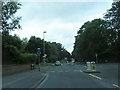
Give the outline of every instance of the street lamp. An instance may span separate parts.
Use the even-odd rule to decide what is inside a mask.
[[[43,33],[43,55],[46,56],[45,53],[45,33],[47,33],[45,30]],[[44,62],[45,60],[45,58],[43,57]]]
[[[98,63],[97,57],[99,55],[96,53],[95,52],[96,60],[97,65]]]

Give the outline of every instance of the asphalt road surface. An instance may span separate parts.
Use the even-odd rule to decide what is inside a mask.
[[[4,76],[2,78],[2,87],[5,88],[30,88],[34,89],[45,88],[120,88],[118,82],[118,64],[97,64],[96,66],[96,70],[101,72],[99,73],[86,73],[82,71],[86,70],[86,66],[82,64],[73,64],[75,65],[67,64],[66,63],[61,66],[53,66],[41,68],[41,70],[39,73],[38,69],[30,71],[20,73],[12,75]]]
[[[38,84],[37,88],[119,88],[118,81],[118,75],[117,77],[118,71],[118,66],[117,64],[113,65],[115,64],[105,64],[105,65],[103,64],[97,65],[97,69],[102,73],[86,73],[82,72],[87,68],[83,65],[76,65],[64,64],[61,66],[53,66],[51,70],[47,72],[47,76],[43,82],[39,85]]]

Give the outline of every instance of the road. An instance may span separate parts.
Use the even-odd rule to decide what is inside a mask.
[[[113,64],[103,65],[105,64],[101,65],[103,64],[96,65],[98,66],[97,69],[102,73],[85,73],[82,71],[86,69],[84,65],[74,65],[64,64],[61,66],[53,66],[53,68],[49,71],[47,73],[47,77],[41,84],[36,87],[39,88],[119,88],[118,83],[118,76],[117,78],[118,71],[117,73],[118,68],[116,64],[115,65]]]
[[[24,72],[12,75],[4,76],[2,78],[2,87],[5,88],[36,88],[34,89],[43,88],[119,88],[120,85],[118,85],[118,64],[97,64],[96,66],[98,71],[100,71],[100,73],[86,73],[82,71],[86,70],[86,66],[82,64],[77,64],[73,65],[67,64],[66,63],[61,66],[55,66],[45,67],[41,68],[41,70],[39,73],[38,69],[31,71]]]

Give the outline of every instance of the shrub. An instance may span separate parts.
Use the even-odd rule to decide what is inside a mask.
[[[23,53],[20,55],[19,62],[20,63],[24,64],[27,63],[36,63],[37,57],[37,55],[36,54],[28,53]]]
[[[50,55],[49,60],[52,62],[54,62],[58,59],[57,56],[53,55]]]
[[[19,51],[15,46],[11,45],[5,45],[7,46],[3,47],[3,51],[2,49],[3,53],[2,57],[3,55],[3,60],[9,60],[8,62],[18,63],[16,62],[19,60],[17,60],[20,55],[20,52]],[[4,62],[5,61],[3,61],[3,62]],[[7,63],[6,62],[6,64],[7,64]]]

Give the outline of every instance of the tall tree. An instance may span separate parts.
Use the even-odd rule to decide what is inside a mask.
[[[108,10],[107,11],[107,12],[104,16],[104,17],[109,23],[109,28],[110,28],[117,31],[118,33],[117,38],[120,38],[118,37],[120,34],[120,1],[118,2],[116,2],[112,3],[112,8]]]
[[[94,19],[94,20],[86,22],[80,29],[78,32],[78,35],[76,36],[76,40],[75,42],[73,54],[76,59],[79,60],[80,60],[80,59],[85,61],[87,60],[91,61],[89,60],[93,60],[97,59],[95,58],[95,54],[97,53],[99,57],[103,55],[105,53],[107,53],[106,50],[113,42],[114,39],[109,37],[112,37],[110,36],[114,37],[113,33],[109,32],[108,27],[108,25],[106,21],[101,19]],[[103,59],[102,57],[101,59]]]
[[[106,14],[105,13],[104,17],[109,23],[109,28],[112,30],[116,31],[116,37],[114,46],[111,48],[113,49],[115,53],[117,58],[118,58],[119,61],[120,57],[120,1],[116,2],[113,2],[112,4],[112,8],[108,10]]]
[[[37,48],[41,48],[41,51],[44,51],[42,50],[43,46],[43,40],[40,39],[40,38],[33,36],[31,36],[25,48],[25,51],[31,53],[36,53],[37,52]]]
[[[20,29],[21,27],[19,23],[20,23],[20,21],[21,17],[15,17],[15,13],[16,13],[19,8],[20,10],[21,3],[17,2],[13,2],[3,1],[2,4],[2,14],[1,12],[2,18],[2,31],[12,31],[16,29]]]

